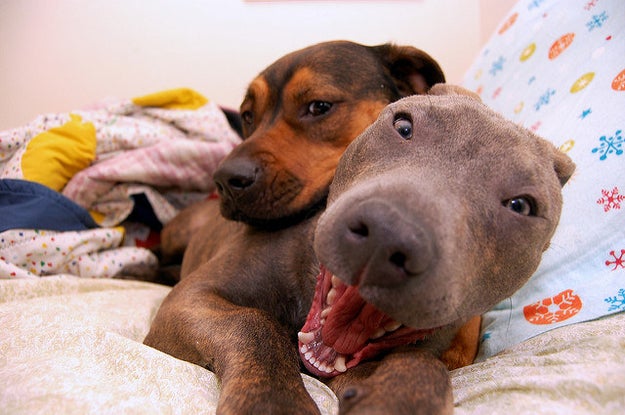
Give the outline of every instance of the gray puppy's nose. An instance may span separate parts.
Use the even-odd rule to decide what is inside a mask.
[[[362,285],[389,286],[400,284],[407,279],[416,277],[428,268],[432,261],[434,249],[431,235],[416,218],[411,218],[382,200],[373,200],[357,204],[347,208],[343,216],[343,221],[336,236],[340,241],[337,247],[339,256],[346,258],[353,275],[361,275],[355,283]]]

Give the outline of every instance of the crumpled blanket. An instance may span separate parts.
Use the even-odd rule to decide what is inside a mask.
[[[509,415],[524,414],[530,415],[550,414],[583,415],[625,414],[625,313],[621,312],[613,315],[590,321],[566,326],[533,337],[481,362],[453,371],[452,376],[456,410],[455,415],[505,414]]]
[[[44,278],[0,281],[0,319],[3,334],[0,338],[0,407],[3,413],[32,415],[53,413],[74,414],[215,414],[220,384],[212,373],[198,366],[183,361],[141,344],[154,316],[170,288],[145,282],[55,276]],[[559,328],[535,337],[485,361],[451,372],[456,415],[481,414],[550,414],[625,414],[625,312],[601,319]],[[327,386],[303,374],[305,384],[323,414],[336,414],[337,400]]]
[[[220,108],[196,92],[188,89],[178,89],[153,94],[131,100],[116,100],[94,108],[67,113],[42,115],[27,125],[0,133],[0,179],[11,179],[44,186],[68,200],[66,208],[72,203],[78,206],[68,210],[86,209],[110,237],[98,238],[101,229],[75,229],[71,235],[55,234],[56,252],[42,249],[40,230],[52,232],[63,230],[39,211],[28,228],[22,228],[23,219],[11,226],[11,216],[23,215],[22,208],[30,203],[15,204],[11,189],[24,186],[0,186],[0,209],[3,214],[3,225],[9,224],[11,234],[0,233],[0,278],[27,277],[68,273],[85,277],[144,276],[134,274],[132,270],[154,271],[158,261],[146,247],[158,241],[157,231],[176,215],[181,208],[210,194],[214,189],[212,175],[217,165],[240,141]],[[68,253],[75,252],[77,246],[90,248],[75,258]],[[61,262],[45,257],[60,252],[66,255]],[[129,218],[146,226],[116,226],[125,224]],[[74,260],[92,262],[90,267],[72,265]],[[47,201],[45,193],[33,191],[42,200]]]
[[[219,394],[219,384],[214,374],[199,366],[180,360],[142,344],[151,322],[169,288],[161,285],[141,282],[104,279],[81,279],[65,275],[27,280],[0,280],[0,320],[3,334],[0,339],[0,412],[10,414],[99,414],[214,414]],[[324,414],[331,414],[336,406],[336,399],[330,390],[319,381],[303,375],[305,384]]]

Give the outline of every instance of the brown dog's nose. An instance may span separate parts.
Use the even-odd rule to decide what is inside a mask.
[[[215,172],[213,176],[217,189],[221,197],[232,198],[236,199],[239,194],[252,186],[256,181],[260,168],[256,162],[247,158],[238,157],[229,160],[225,160],[219,168]]]
[[[337,235],[336,254],[345,259],[355,283],[362,285],[391,286],[399,284],[424,272],[432,262],[434,248],[431,235],[419,222],[383,201],[368,201],[351,206],[344,214],[342,227]]]

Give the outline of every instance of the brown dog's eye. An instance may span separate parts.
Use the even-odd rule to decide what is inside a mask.
[[[309,103],[308,109],[308,113],[313,116],[319,116],[327,113],[332,107],[332,103],[323,101],[313,101]]]
[[[250,125],[252,125],[254,121],[254,116],[252,112],[250,111],[243,111],[245,112],[241,113],[241,118],[245,124]]]
[[[532,198],[528,197],[516,197],[511,199],[504,201],[504,206],[508,208],[514,212],[524,216],[535,216],[536,214],[535,202]]]
[[[413,131],[412,122],[408,119],[404,117],[400,116],[395,119],[393,124],[395,129],[399,134],[402,137],[407,140],[411,139]]]

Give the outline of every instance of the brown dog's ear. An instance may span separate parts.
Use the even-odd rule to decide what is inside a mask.
[[[573,174],[575,170],[576,166],[570,157],[563,152],[558,149],[554,147],[554,169],[561,184],[561,187],[565,185]]]
[[[407,46],[399,46],[391,44],[382,44],[384,45],[373,46],[373,48],[389,71],[391,76],[395,82],[401,97],[417,94],[424,94],[435,84],[445,82],[444,73],[438,64],[433,58],[423,51],[413,47]]]
[[[433,85],[427,93],[429,95],[460,95],[467,96],[481,102],[481,99],[479,95],[475,93],[460,86],[456,85],[446,84],[440,83],[440,84]]]

